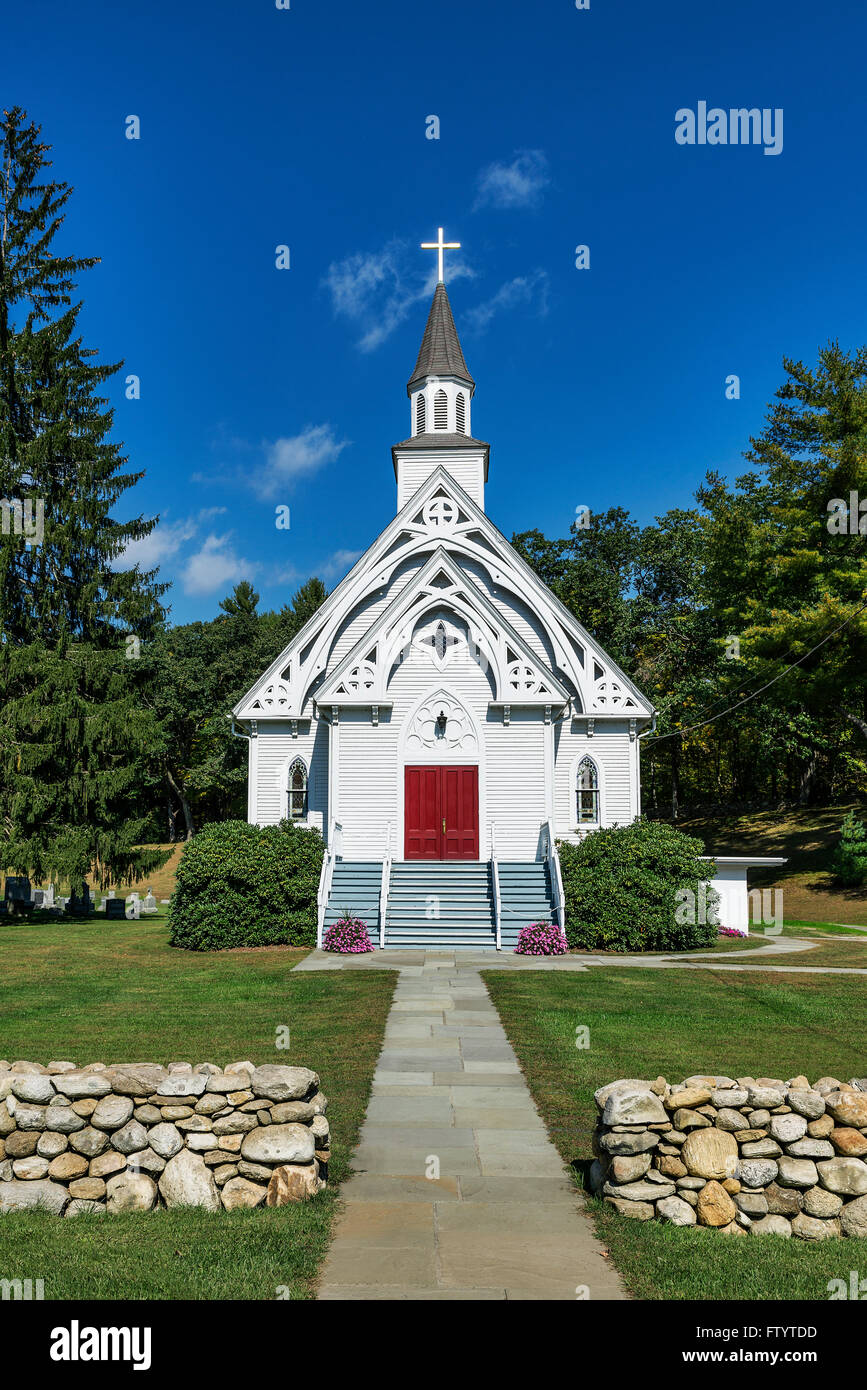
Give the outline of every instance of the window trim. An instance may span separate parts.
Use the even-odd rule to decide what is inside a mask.
[[[309,811],[309,771],[306,761],[300,756],[296,756],[289,764],[286,777],[287,813],[287,818],[290,822],[297,823],[307,820]],[[304,778],[302,811],[297,815],[293,815],[292,801],[293,795],[297,795],[297,789],[293,790],[292,783],[293,774],[299,767],[302,771]]]
[[[579,832],[599,828],[602,824],[602,779],[600,767],[598,760],[585,751],[578,758],[574,767],[571,783],[571,793],[575,798],[573,809],[576,827]],[[591,819],[581,819],[579,804],[579,798],[582,794],[582,790],[578,785],[582,767],[586,763],[591,767],[595,775],[595,787],[587,789],[584,795],[588,792],[595,797],[595,817]]]

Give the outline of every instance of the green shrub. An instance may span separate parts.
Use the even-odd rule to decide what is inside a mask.
[[[209,823],[185,846],[178,866],[176,884],[168,912],[171,945],[193,950],[208,950],[280,944],[315,946],[317,914],[317,894],[324,845],[318,831],[300,828],[285,820],[275,826],[259,827],[240,821]]]
[[[702,861],[703,843],[667,825],[640,820],[633,824],[595,831],[577,845],[561,842],[559,848],[565,901],[566,935],[570,948],[624,952],[691,949],[712,944],[717,938],[717,926],[713,910],[718,898],[707,882],[714,877],[714,864]],[[695,896],[687,900],[695,910],[684,913],[685,889]],[[694,919],[687,922],[677,920],[687,915]]]
[[[832,866],[838,880],[845,886],[859,886],[867,882],[867,829],[863,821],[856,819],[854,812],[849,812],[844,819],[841,828],[841,839],[833,857]]]

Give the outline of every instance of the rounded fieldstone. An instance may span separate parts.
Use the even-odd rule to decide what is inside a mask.
[[[792,1221],[792,1230],[793,1234],[803,1239],[813,1241],[839,1237],[841,1233],[840,1223],[836,1220],[820,1220],[812,1217],[801,1211]]]
[[[816,1186],[803,1193],[803,1211],[810,1217],[821,1219],[833,1218],[838,1215],[843,1205],[842,1198],[836,1194],[828,1191],[820,1186]]]
[[[740,1181],[746,1186],[752,1188],[763,1188],[776,1180],[778,1169],[777,1161],[771,1159],[740,1159],[737,1171]]]
[[[795,1142],[787,1145],[787,1153],[794,1157],[801,1157],[815,1159],[826,1159],[834,1156],[834,1149],[831,1143],[826,1140],[811,1138],[803,1138]]]
[[[157,1086],[156,1092],[159,1096],[176,1097],[201,1096],[205,1091],[209,1078],[204,1074],[182,1074],[170,1074]]]
[[[54,1105],[48,1107],[45,1113],[46,1129],[67,1135],[84,1129],[86,1125],[86,1120],[75,1112],[68,1103],[64,1106]]]
[[[609,1126],[617,1124],[635,1124],[648,1125],[654,1123],[666,1123],[667,1119],[666,1113],[659,1098],[650,1091],[621,1089],[611,1094],[606,1100],[601,1122]],[[265,1094],[261,1090],[256,1092],[255,1077],[254,1073],[254,1093]]]
[[[125,1157],[113,1150],[108,1150],[93,1158],[90,1163],[89,1172],[90,1177],[105,1179],[127,1168],[127,1162]]]
[[[717,1180],[710,1180],[698,1194],[697,1203],[698,1222],[702,1225],[720,1228],[728,1225],[735,1220],[736,1208],[733,1199]]]
[[[851,1127],[835,1127],[830,1133],[829,1138],[832,1148],[842,1156],[858,1157],[867,1154],[867,1135]]]
[[[792,1144],[799,1140],[803,1139],[807,1131],[807,1119],[801,1115],[794,1113],[776,1115],[770,1118],[769,1131],[773,1139],[784,1145]]]
[[[13,1179],[9,1181],[0,1181],[0,1213],[44,1207],[58,1215],[63,1211],[70,1197],[65,1186],[49,1179],[22,1181]]]
[[[98,1201],[104,1198],[106,1194],[106,1184],[101,1178],[85,1177],[71,1181],[69,1185],[70,1196],[75,1199]]]
[[[314,1158],[315,1147],[313,1135],[307,1127],[296,1124],[261,1127],[246,1134],[243,1138],[240,1150],[242,1157],[249,1161],[277,1164],[296,1163],[310,1163]]]
[[[867,1238],[867,1194],[843,1205],[840,1215],[841,1228],[847,1237]]]
[[[12,1166],[14,1177],[23,1180],[36,1180],[45,1178],[49,1172],[49,1160],[35,1155],[29,1157],[21,1158],[14,1160]]]
[[[55,1089],[72,1100],[90,1097],[97,1099],[110,1093],[112,1087],[107,1077],[99,1071],[81,1070],[67,1072],[53,1078]]]
[[[803,1189],[815,1186],[819,1180],[815,1163],[811,1159],[799,1158],[783,1155],[778,1159],[778,1169],[777,1182],[782,1186]]]
[[[183,1206],[199,1206],[211,1211],[218,1211],[221,1205],[218,1191],[211,1172],[199,1155],[185,1148],[170,1159],[159,1179],[159,1189],[168,1207]]]
[[[140,1123],[133,1119],[128,1122],[123,1128],[115,1132],[112,1137],[112,1145],[120,1153],[128,1155],[148,1147],[148,1133]]]
[[[851,1127],[856,1129],[867,1128],[867,1094],[853,1091],[839,1091],[825,1096],[826,1108],[838,1125],[844,1127]]]
[[[826,1189],[844,1196],[858,1197],[867,1193],[867,1163],[856,1157],[837,1157],[817,1163],[818,1180]]]
[[[724,1089],[717,1089],[711,1093],[711,1103],[719,1109],[736,1109],[748,1104],[748,1093],[746,1089],[735,1087]]]
[[[279,1102],[302,1099],[319,1085],[319,1076],[308,1068],[284,1066],[272,1064],[259,1067],[253,1073],[249,1084],[255,1095]]]
[[[796,1189],[780,1187],[775,1181],[765,1187],[764,1194],[768,1203],[769,1213],[789,1217],[796,1215],[801,1208],[802,1204],[801,1193]]]
[[[696,1214],[691,1205],[681,1197],[675,1195],[661,1200],[657,1206],[657,1215],[672,1224],[678,1226],[688,1226],[696,1224]]]
[[[146,1135],[150,1146],[157,1154],[166,1159],[172,1158],[183,1146],[183,1139],[177,1127],[167,1121],[154,1126]]]
[[[106,1202],[87,1199],[73,1199],[69,1203],[64,1214],[65,1218],[83,1215],[101,1215],[106,1213]]]
[[[812,1089],[790,1089],[787,1094],[787,1102],[792,1110],[810,1120],[819,1119],[825,1112],[825,1100],[818,1092]]]
[[[258,1122],[255,1115],[243,1113],[227,1115],[213,1121],[212,1131],[216,1136],[235,1133],[246,1133],[257,1127]]]
[[[44,1131],[39,1136],[36,1152],[41,1156],[50,1160],[62,1153],[68,1148],[68,1136],[62,1133],[54,1131]]]
[[[157,1186],[148,1175],[127,1170],[109,1179],[107,1186],[108,1201],[107,1206],[108,1212],[115,1213],[150,1210],[154,1205],[157,1195]]]
[[[58,1181],[68,1181],[83,1177],[88,1174],[89,1165],[87,1159],[76,1153],[66,1151],[51,1161],[48,1170],[49,1177]]]
[[[134,1117],[137,1121],[145,1126],[158,1125],[162,1117],[159,1109],[151,1104],[147,1103],[136,1108],[134,1112]]]
[[[221,1198],[223,1206],[230,1211],[239,1207],[248,1208],[254,1208],[264,1203],[266,1198],[268,1189],[264,1186],[254,1183],[243,1177],[238,1176],[229,1178],[222,1187]]]
[[[215,1141],[213,1133],[207,1132],[203,1133],[196,1132],[185,1135],[185,1142],[187,1149],[198,1153],[210,1151],[213,1147]]]
[[[35,1131],[24,1132],[16,1130],[5,1139],[5,1156],[10,1159],[28,1157],[36,1153],[39,1134]]]
[[[40,1105],[47,1105],[55,1095],[55,1089],[49,1077],[37,1074],[29,1075],[14,1075],[11,1081],[11,1092],[19,1101]]]
[[[790,1238],[792,1234],[792,1223],[783,1216],[778,1214],[770,1214],[754,1222],[750,1228],[750,1235],[777,1235],[786,1238]]]
[[[280,1166],[274,1170],[268,1184],[266,1202],[269,1207],[278,1206],[305,1200],[316,1195],[325,1185],[318,1174],[318,1165],[315,1161],[311,1165],[297,1166]],[[621,1214],[648,1220],[654,1213],[654,1206],[650,1203],[608,1196],[604,1200],[614,1205]]]
[[[738,1165],[738,1146],[731,1133],[713,1128],[701,1128],[690,1133],[681,1151],[681,1158],[690,1174],[712,1180],[719,1180],[734,1176]]]
[[[106,1133],[89,1125],[70,1136],[70,1145],[77,1153],[85,1155],[89,1158],[95,1157],[106,1149],[108,1142],[108,1137]]]
[[[47,1128],[46,1119],[46,1107],[27,1104],[16,1101],[13,1114],[18,1131],[42,1131]]]
[[[100,1099],[96,1105],[91,1115],[90,1120],[91,1125],[102,1130],[111,1131],[121,1128],[130,1120],[134,1108],[132,1099],[125,1096],[109,1095]]]
[[[613,1182],[622,1184],[636,1181],[644,1177],[650,1167],[651,1156],[648,1152],[644,1154],[615,1156],[612,1160],[608,1172]]]
[[[164,1169],[166,1165],[166,1159],[156,1154],[152,1148],[147,1148],[142,1151],[137,1151],[131,1156],[129,1164],[130,1168],[136,1171],[143,1171],[153,1176],[158,1176]]]
[[[768,1202],[763,1192],[749,1192],[741,1191],[734,1196],[734,1201],[740,1212],[752,1218],[758,1219],[768,1214]]]
[[[116,1094],[139,1098],[151,1096],[168,1074],[165,1068],[156,1064],[120,1064],[111,1068],[107,1075],[112,1087]]]
[[[741,1143],[741,1154],[747,1158],[778,1158],[782,1151],[780,1147],[775,1140],[768,1138]]]

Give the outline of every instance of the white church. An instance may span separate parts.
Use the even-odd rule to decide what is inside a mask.
[[[574,841],[598,827],[628,823],[640,814],[639,737],[654,717],[651,704],[521,559],[484,511],[491,447],[473,435],[474,381],[466,364],[443,280],[443,229],[437,241],[439,276],[414,370],[409,380],[410,435],[392,448],[397,514],[300,632],[235,707],[232,715],[249,740],[248,820],[265,825],[287,818],[321,830],[326,848],[320,888],[319,933],[347,909],[366,920],[372,940],[380,946],[513,948],[521,925],[542,919],[564,922],[556,839]]]

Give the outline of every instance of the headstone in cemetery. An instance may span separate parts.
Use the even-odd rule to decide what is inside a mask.
[[[106,914],[106,920],[124,920],[126,915],[126,905],[124,901],[113,897],[108,897],[105,902]]]
[[[158,912],[158,905],[150,887],[148,889],[142,907],[143,912],[147,914],[152,914]]]
[[[128,896],[125,906],[125,915],[127,920],[139,920],[141,915],[141,904],[137,894]]]
[[[44,891],[43,902],[43,907],[47,908],[51,908],[55,906],[55,887],[53,882],[48,884]]]

